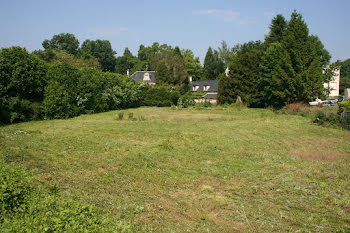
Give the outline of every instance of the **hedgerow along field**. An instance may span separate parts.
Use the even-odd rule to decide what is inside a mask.
[[[266,109],[252,109],[237,107],[196,108],[183,109],[147,107],[89,115],[83,115],[72,119],[28,122],[0,127],[1,155],[10,163],[26,169],[40,186],[55,187],[64,198],[95,206],[102,215],[108,214],[109,222],[123,221],[139,227],[157,232],[310,232],[345,232],[350,230],[350,132],[343,129],[317,126],[307,118],[301,116],[280,114]],[[133,113],[133,119],[128,119],[129,113]]]

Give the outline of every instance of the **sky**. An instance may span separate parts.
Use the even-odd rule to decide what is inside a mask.
[[[0,48],[14,46],[26,47],[30,51],[43,49],[41,44],[43,40],[52,38],[54,34],[65,33],[73,33],[82,44],[86,39],[94,40],[98,39],[109,40],[118,55],[122,55],[126,46],[136,55],[140,45],[151,46],[153,42],[164,43],[173,46],[178,46],[182,49],[191,49],[202,62],[209,47],[218,48],[224,39],[231,48],[236,44],[256,40],[263,40],[268,33],[271,21],[274,16],[281,13],[288,21],[294,9],[302,15],[309,28],[310,33],[318,36],[332,56],[332,61],[350,59],[350,0],[208,0],[149,0],[145,1],[135,0],[0,0]]]

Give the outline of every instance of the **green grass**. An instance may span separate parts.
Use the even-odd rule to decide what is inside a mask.
[[[44,185],[57,185],[64,198],[95,205],[101,212],[107,213],[116,221],[121,220],[139,226],[147,226],[158,232],[292,232],[345,232],[350,230],[350,132],[342,129],[318,126],[311,123],[310,119],[295,115],[278,114],[269,110],[228,107],[196,108],[178,110],[169,108],[142,108],[80,116],[72,119],[30,122],[0,127],[0,153],[6,160],[23,167]],[[135,120],[128,120],[126,116],[132,112]],[[117,115],[124,111],[124,119],[120,121]]]

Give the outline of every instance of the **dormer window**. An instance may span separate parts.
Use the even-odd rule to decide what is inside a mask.
[[[193,85],[193,91],[197,91],[199,89],[199,85],[195,85],[194,87]]]
[[[143,81],[150,81],[151,79],[150,80],[150,75],[147,71],[145,74],[144,72]]]
[[[203,88],[204,91],[208,91],[210,88],[210,86],[209,85],[205,85]]]

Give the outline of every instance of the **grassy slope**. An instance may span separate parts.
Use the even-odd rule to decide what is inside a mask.
[[[117,120],[118,111],[92,115],[85,115],[72,119],[22,123],[0,128],[0,152],[11,160],[26,167],[41,181],[50,185],[57,184],[65,196],[86,202],[93,203],[105,211],[111,212],[116,218],[154,227],[159,230],[202,232],[260,231],[303,231],[328,232],[350,226],[350,131],[322,127],[311,124],[308,119],[298,116],[276,114],[267,110],[230,108],[175,110],[168,108],[140,108],[124,111],[134,113],[137,121]]]

